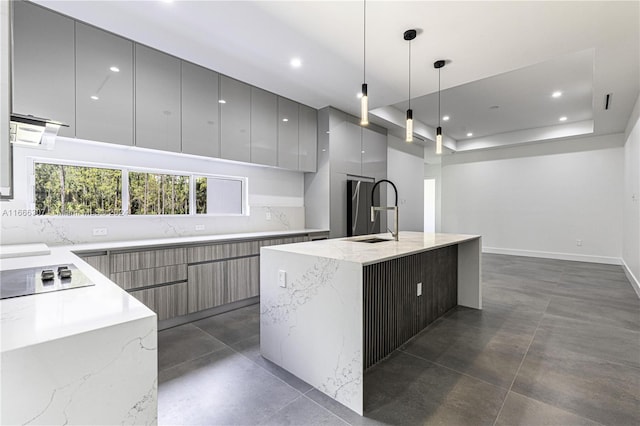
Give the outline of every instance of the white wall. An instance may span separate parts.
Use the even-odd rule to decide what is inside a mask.
[[[635,286],[636,290],[640,296],[640,170],[640,96],[639,96],[625,133],[624,160],[624,186],[623,209],[623,224],[622,257],[627,274]]]
[[[9,125],[10,105],[9,99],[10,93],[9,76],[10,64],[9,60],[10,44],[10,2],[6,1],[0,1],[0,194],[10,196],[10,155],[9,134],[8,130]]]
[[[622,133],[597,137],[576,138],[531,145],[480,151],[444,156],[442,162],[442,223],[444,232],[482,234],[484,251],[610,263],[619,263],[622,251],[622,211],[624,155]],[[582,240],[582,247],[576,244],[577,239]]]
[[[295,230],[304,228],[304,190],[303,173],[179,154],[125,147],[58,137],[53,151],[22,147],[14,147],[14,168],[15,200],[0,203],[2,232],[0,239],[1,244],[15,244],[33,242],[43,242],[53,244],[63,244],[119,240],[264,231]],[[193,173],[217,174],[248,177],[249,216],[189,216],[51,217],[16,217],[22,211],[30,211],[33,194],[33,186],[29,171],[34,158],[53,159],[109,164],[117,166],[143,167]],[[108,236],[93,237],[92,230],[97,227],[108,228]],[[206,229],[195,231],[195,225],[204,225]],[[272,218],[267,221],[267,211]]]
[[[398,190],[399,231],[415,231],[422,232],[424,225],[424,160],[422,147],[414,144],[408,144],[395,136],[389,135],[387,153],[387,178],[395,184]],[[387,189],[387,205],[393,205],[395,199],[392,189]],[[390,227],[392,226],[392,216],[388,215]]]

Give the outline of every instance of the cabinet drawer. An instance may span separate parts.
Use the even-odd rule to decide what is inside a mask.
[[[188,263],[193,263],[210,261],[215,260],[220,260],[237,257],[253,255],[259,254],[260,242],[258,241],[249,241],[245,242],[241,242],[192,247],[188,248]]]
[[[135,297],[157,314],[159,320],[163,320],[187,314],[187,283],[180,283],[151,289],[135,291],[129,293]]]
[[[105,255],[80,256],[82,260],[83,260],[90,265],[96,269],[104,275],[109,276],[109,256],[105,254]]]
[[[125,289],[131,289],[153,285],[179,281],[185,281],[187,278],[187,264],[175,265],[121,272],[110,274],[110,279]]]
[[[176,249],[170,249],[152,250],[131,252],[119,253],[111,253],[110,266],[110,273],[114,273],[142,269],[146,269],[163,266],[182,264],[186,263],[186,248],[178,248]]]

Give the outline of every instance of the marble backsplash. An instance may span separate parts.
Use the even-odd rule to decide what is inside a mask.
[[[0,244],[45,243],[51,245],[62,245],[86,243],[95,243],[103,241],[121,241],[160,238],[197,236],[249,232],[298,230],[305,228],[304,207],[266,206],[251,206],[250,215],[246,216],[126,216],[66,217],[24,216],[25,212],[0,208]],[[106,229],[106,235],[94,236],[94,229]]]

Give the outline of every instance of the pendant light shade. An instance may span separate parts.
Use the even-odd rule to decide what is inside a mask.
[[[434,68],[438,70],[438,126],[436,130],[436,154],[442,154],[442,129],[440,125],[441,115],[441,86],[440,71],[446,64],[445,60],[439,60],[434,63]]]
[[[368,102],[367,87],[367,83],[363,84],[362,83],[362,87],[361,91],[362,95],[361,100],[361,120],[360,124],[363,125],[367,125],[369,124],[368,117]]]
[[[405,31],[403,36],[404,40],[409,42],[409,62],[408,71],[409,79],[408,77],[409,87],[409,107],[406,112],[406,142],[413,142],[413,112],[411,108],[411,41],[416,38],[417,32],[415,29],[410,29]]]
[[[361,100],[361,120],[360,122],[361,126],[365,126],[369,124],[368,115],[368,93],[366,81],[366,0],[363,0],[363,82],[361,92],[362,95]]]

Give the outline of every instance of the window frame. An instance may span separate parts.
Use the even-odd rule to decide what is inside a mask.
[[[152,217],[169,217],[173,218],[186,217],[236,217],[249,216],[248,191],[248,178],[244,176],[236,176],[217,174],[192,172],[146,167],[133,167],[104,163],[41,157],[29,157],[28,169],[29,183],[29,193],[27,198],[31,209],[35,211],[36,188],[35,167],[36,163],[53,164],[57,165],[108,169],[118,170],[122,173],[121,178],[121,211],[119,215],[105,215],[99,217],[126,217],[130,218],[137,217],[147,218]],[[137,214],[129,214],[129,172],[148,173],[189,177],[189,212],[185,214],[155,214],[151,215]],[[196,213],[196,180],[200,177],[240,181],[241,187],[242,213],[227,214],[223,213]],[[62,215],[36,215],[40,217],[61,218],[94,218],[97,216],[85,215],[72,216]]]

